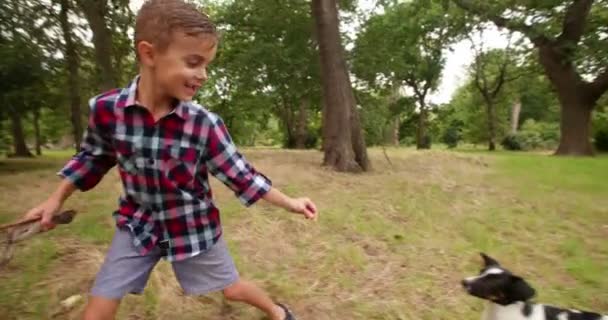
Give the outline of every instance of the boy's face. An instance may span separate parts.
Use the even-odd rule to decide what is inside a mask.
[[[215,56],[217,48],[217,40],[215,36],[207,35],[190,36],[182,32],[174,32],[172,36],[171,41],[166,49],[160,52],[150,45],[149,55],[142,54],[142,63],[147,66],[150,66],[156,82],[166,96],[183,101],[191,101],[200,87],[205,83],[208,78],[207,73],[207,67],[213,60]]]

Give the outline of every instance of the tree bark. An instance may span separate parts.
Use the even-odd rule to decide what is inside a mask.
[[[371,164],[368,157],[367,152],[365,139],[361,125],[360,117],[358,112],[356,108],[356,104],[354,96],[352,89],[349,81],[348,87],[351,88],[351,101],[352,99],[351,107],[352,105],[351,111],[350,118],[352,145],[355,156],[355,160],[360,167],[363,171],[367,171],[371,170]]]
[[[11,122],[12,137],[14,152],[13,156],[22,157],[31,157],[33,156],[27,147],[25,139],[25,135],[23,129],[21,115],[13,110],[9,110]]]
[[[339,171],[349,171],[353,172],[369,169],[369,164],[364,140],[361,130],[358,114],[355,108],[355,101],[345,60],[339,32],[339,26],[337,5],[335,0],[313,0],[311,5],[316,28],[320,56],[324,105],[323,110],[323,133],[324,165],[330,166]]]
[[[491,151],[495,151],[496,147],[495,143],[496,135],[496,128],[495,124],[496,122],[495,111],[495,107],[493,101],[486,101],[488,126],[488,150]]]
[[[521,102],[518,98],[513,104],[511,110],[511,134],[514,135],[517,133],[519,125],[519,120],[521,109]]]
[[[540,62],[544,69],[546,74],[553,86],[556,90],[560,104],[560,142],[555,154],[560,155],[586,156],[594,154],[590,139],[591,114],[599,97],[591,95],[588,88],[578,74],[571,62],[566,62],[561,52],[552,46],[548,45],[541,45],[539,49]]]
[[[392,133],[392,144],[396,147],[400,145],[400,139],[399,141],[400,132],[400,128],[401,122],[399,117],[396,117],[393,122]]]
[[[589,138],[591,133],[591,116],[594,105],[585,103],[576,92],[562,92],[558,92],[561,108],[560,117],[560,142],[558,148],[554,154],[558,155],[586,156],[595,154]]]
[[[76,0],[79,6],[86,18],[92,31],[96,62],[101,74],[100,91],[107,91],[116,87],[116,76],[112,61],[112,32],[107,28],[106,23],[107,6],[106,1],[90,0]]]
[[[310,101],[308,97],[303,97],[301,100],[298,113],[296,126],[295,139],[295,148],[302,149],[306,148],[306,142],[308,134],[308,110],[310,105]]]
[[[38,108],[34,108],[33,113],[33,122],[35,137],[35,151],[38,156],[42,155],[41,149],[42,139],[40,129],[40,109]]]
[[[68,19],[69,5],[69,0],[61,0],[61,9],[59,17],[65,43],[64,53],[66,57],[66,66],[68,70],[68,82],[70,101],[70,107],[71,113],[70,118],[72,126],[72,131],[74,138],[76,151],[78,151],[80,147],[83,134],[83,129],[81,117],[81,102],[79,82],[79,75],[78,71],[79,67],[79,60],[72,36],[72,29]]]
[[[425,105],[421,103],[420,111],[418,121],[416,141],[416,146],[418,150],[426,149],[430,149],[430,144],[426,142],[427,136],[427,127],[426,129],[427,121],[427,109]]]

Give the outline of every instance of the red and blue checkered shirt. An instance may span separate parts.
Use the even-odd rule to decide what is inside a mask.
[[[219,116],[192,102],[177,102],[172,112],[155,122],[151,114],[135,100],[138,81],[138,76],[128,87],[107,92],[90,100],[91,109],[87,130],[79,153],[74,156],[59,173],[83,191],[93,188],[116,163],[125,190],[119,200],[119,208],[114,214],[118,227],[128,227],[134,235],[134,244],[143,256],[161,242],[165,248],[165,258],[170,261],[182,260],[196,255],[211,247],[220,237],[222,232],[219,211],[214,202],[208,179],[208,171],[233,190],[244,205],[250,206],[271,189],[271,181],[255,170],[237,150],[224,124]]]

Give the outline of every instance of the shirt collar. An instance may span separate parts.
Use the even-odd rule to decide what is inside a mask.
[[[129,84],[127,87],[123,88],[117,102],[117,107],[122,108],[126,108],[137,105],[142,105],[136,100],[138,84],[141,75],[137,75]],[[189,116],[189,102],[185,101],[180,101],[176,99],[175,105],[173,109],[169,114],[174,113],[182,119],[187,120]]]

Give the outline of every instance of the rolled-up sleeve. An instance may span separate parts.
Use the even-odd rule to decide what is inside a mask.
[[[244,156],[239,153],[230,136],[226,127],[220,117],[211,115],[205,152],[205,163],[209,172],[232,190],[244,206],[250,206],[258,200],[271,189],[272,183],[267,177],[256,171],[254,167],[248,163]]]
[[[82,191],[86,191],[92,188],[98,184],[106,173],[116,164],[116,158],[109,134],[108,126],[111,117],[108,110],[104,110],[102,103],[93,99],[89,102],[91,109],[87,128],[80,147],[80,151],[58,172],[58,175],[72,182],[76,187]]]

